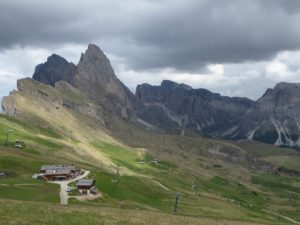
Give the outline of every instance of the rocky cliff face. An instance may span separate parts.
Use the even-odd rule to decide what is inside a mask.
[[[145,108],[137,113],[143,120],[160,128],[183,133],[188,130],[197,133],[214,137],[221,137],[233,139],[246,139],[260,141],[281,146],[300,146],[300,84],[286,83],[279,83],[272,89],[268,89],[264,95],[255,102],[245,98],[232,98],[219,95],[204,89],[193,89],[187,85],[179,84],[169,81],[163,81],[160,86],[152,86],[148,84],[138,85],[136,92],[137,98],[145,104]]]
[[[146,107],[141,111],[138,112],[138,116],[149,123],[164,129],[172,129],[182,133],[188,130],[205,135],[218,136],[233,126],[238,118],[240,118],[253,106],[254,102],[246,98],[232,98],[219,95],[204,89],[193,89],[187,85],[181,84],[166,80],[162,82],[160,86],[152,86],[148,84],[139,85],[137,88],[136,93],[137,98],[144,103]]]
[[[219,95],[204,89],[193,89],[187,85],[175,83],[171,81],[163,81],[160,86],[152,86],[148,84],[138,85],[136,92],[136,97],[146,105],[138,112],[138,116],[147,122],[163,129],[184,133],[185,130],[189,129],[204,135],[234,139],[247,139],[259,141],[277,145],[290,146],[300,146],[300,84],[284,83],[279,83],[272,89],[268,89],[260,99],[255,102],[245,98],[232,98]]]
[[[47,114],[51,114],[54,116],[61,114],[66,110],[76,113],[82,116],[88,116],[94,118],[102,125],[106,126],[110,119],[107,115],[111,116],[112,110],[109,106],[105,106],[105,107],[92,99],[86,94],[75,88],[65,81],[60,81],[56,82],[54,87],[50,85],[46,85],[31,78],[17,80],[17,85],[18,91],[12,91],[9,96],[4,97],[2,103],[2,107],[5,114],[11,116],[15,116],[19,118],[24,119],[28,122],[40,125],[43,123],[39,119]]]
[[[33,79],[48,85],[55,86],[57,82],[64,81],[88,95],[102,105],[108,105],[114,112],[127,119],[134,117],[134,111],[131,103],[134,96],[128,89],[116,76],[108,58],[105,55],[97,45],[90,44],[84,54],[83,52],[77,66],[72,63],[70,63],[60,56],[54,54],[49,57],[45,63],[40,64],[37,66],[33,75]]]
[[[127,92],[126,88],[116,76],[108,58],[104,54],[100,49],[100,48],[95,45],[90,44],[88,48],[84,54],[82,54],[79,62],[77,66],[78,71],[75,75],[71,82],[72,85],[82,91],[88,94],[99,101],[103,103],[112,103],[117,112],[120,112],[121,116],[125,118],[131,117],[134,113],[132,105]]]
[[[272,89],[268,89],[262,97],[256,101],[251,109],[241,120],[237,122],[238,126],[237,132],[230,136],[239,139],[248,139],[266,142],[270,144],[292,146],[299,146],[300,144],[300,102],[300,84],[288,83],[279,83]]]
[[[35,71],[33,75],[33,79],[34,79],[48,85],[54,86],[56,82],[63,80],[63,81],[70,82],[73,78],[77,71],[77,67],[72,63],[69,63],[68,61],[61,57],[55,54],[52,55],[48,57],[46,62],[38,65],[36,66]]]

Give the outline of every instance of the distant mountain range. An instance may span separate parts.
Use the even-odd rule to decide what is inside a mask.
[[[300,134],[300,84],[286,83],[279,83],[272,89],[268,89],[262,97],[256,101],[245,98],[222,96],[204,89],[193,89],[187,85],[175,83],[171,81],[163,81],[160,86],[152,86],[147,84],[139,85],[136,91],[136,96],[145,106],[142,112],[138,111],[139,117],[151,124],[161,128],[182,133],[191,132],[213,137],[222,137],[232,139],[246,139],[259,141],[282,146],[299,146],[300,142],[299,136]]]
[[[175,133],[183,135],[199,135],[213,137],[233,139],[244,139],[255,140],[281,146],[300,147],[300,84],[288,83],[279,83],[272,89],[268,89],[262,97],[256,101],[245,98],[223,96],[217,93],[213,93],[205,89],[194,89],[187,85],[165,80],[158,87],[147,84],[138,85],[134,94],[117,78],[109,60],[97,45],[90,44],[77,65],[70,63],[62,57],[54,54],[49,57],[45,63],[36,66],[32,79],[26,78],[18,81],[18,91],[43,96],[43,88],[37,89],[34,83],[39,82],[54,87],[59,90],[60,96],[46,96],[51,101],[57,103],[58,107],[64,107],[94,118],[109,127],[111,115],[116,115],[154,132],[162,132]],[[2,104],[3,112],[14,117],[22,114],[22,106],[17,104],[18,93],[14,91],[8,96],[3,98]]]

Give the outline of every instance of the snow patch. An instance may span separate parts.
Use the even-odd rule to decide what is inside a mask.
[[[279,121],[277,121],[273,118],[271,118],[271,121],[275,127],[276,130],[278,135],[278,139],[276,140],[275,145],[286,145],[293,146],[294,144],[294,142],[290,139],[286,133],[287,133],[285,127],[282,127]],[[285,144],[282,140],[282,138],[283,136],[286,141],[286,142]]]
[[[257,130],[259,127],[256,127],[255,129],[250,132],[247,138],[247,140],[253,140],[254,135]]]
[[[163,104],[155,103],[154,105],[161,107],[165,112],[167,115],[169,119],[170,119],[176,123],[181,127],[185,127],[186,123],[188,118],[187,115],[176,115],[164,105]]]
[[[139,118],[136,120],[136,121],[145,126],[148,128],[152,129],[153,130],[161,130],[159,128],[143,120]]]
[[[276,123],[274,119],[275,118],[271,118],[270,120],[274,126],[278,135],[278,139],[276,140],[275,145],[276,145],[278,146],[283,144],[281,134],[281,130],[277,124]]]
[[[229,136],[233,134],[238,128],[240,126],[236,125],[227,130],[221,135],[223,136]]]

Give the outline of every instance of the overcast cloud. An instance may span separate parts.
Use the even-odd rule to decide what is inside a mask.
[[[60,54],[68,60],[77,63],[81,52],[85,50],[88,43],[94,43],[104,50],[111,60],[120,79],[134,91],[136,84],[146,82],[153,84],[159,84],[162,79],[169,79],[189,84],[195,88],[202,87],[231,96],[235,95],[246,96],[254,99],[262,95],[266,88],[274,86],[276,82],[284,81],[293,82],[300,82],[299,70],[300,66],[300,1],[296,0],[154,0],[88,0],[84,1],[64,0],[25,0],[0,0],[0,95],[6,95],[15,85],[16,79],[32,75],[35,65],[46,60],[47,56],[54,52]]]

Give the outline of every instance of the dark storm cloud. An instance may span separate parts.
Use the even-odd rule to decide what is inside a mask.
[[[9,48],[14,45],[29,46],[51,46],[73,43],[86,44],[90,42],[95,42],[107,52],[121,58],[128,67],[137,70],[172,67],[179,70],[185,70],[191,72],[201,69],[207,63],[233,63],[251,60],[257,61],[271,58],[277,53],[283,50],[296,50],[300,48],[300,1],[296,0],[193,0],[181,1],[177,0],[149,1],[134,0],[110,1],[88,0],[81,3],[69,0],[65,1],[51,1],[31,0],[25,1],[3,0],[0,3],[0,48]]]
[[[269,58],[279,51],[284,50],[291,50],[298,49],[300,45],[299,7],[300,1],[237,1],[195,1],[190,5],[178,4],[177,8],[165,10],[168,14],[161,12],[156,15],[137,33],[135,37],[139,44],[143,46],[151,46],[156,49],[155,54],[159,54],[158,59],[153,54],[150,61],[144,61],[144,66],[167,65],[179,68],[192,68],[207,62],[240,62],[246,60],[259,60]],[[292,13],[289,3],[293,3],[293,9]]]

